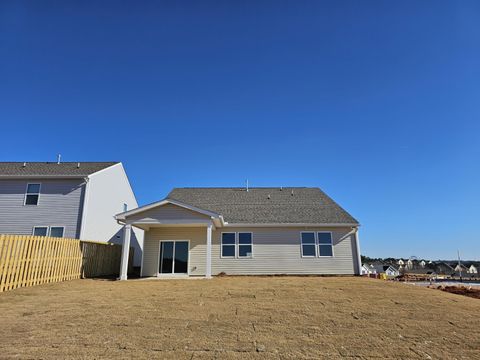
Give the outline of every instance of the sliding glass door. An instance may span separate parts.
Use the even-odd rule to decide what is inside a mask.
[[[160,244],[159,272],[161,274],[188,274],[188,259],[189,245],[188,241],[161,241]]]

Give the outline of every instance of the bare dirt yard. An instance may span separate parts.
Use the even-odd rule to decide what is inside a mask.
[[[0,358],[97,358],[161,358],[184,359],[237,358],[283,358],[434,359],[480,359],[480,300],[427,288],[363,278],[277,277],[221,277],[210,280],[141,280],[122,282],[95,280],[81,280],[20,289],[0,294]]]

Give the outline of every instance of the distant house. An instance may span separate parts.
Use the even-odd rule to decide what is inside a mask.
[[[397,261],[397,265],[402,266],[406,265],[405,264],[404,260],[400,259]]]
[[[209,278],[213,275],[224,273],[234,275],[309,274],[361,274],[361,266],[358,235],[358,222],[320,189],[303,187],[269,188],[174,188],[166,199],[116,215],[116,219],[127,227],[136,227],[145,230],[144,253],[140,276],[168,277],[177,276],[200,276]],[[126,279],[125,266],[123,261],[121,279]],[[125,237],[124,244],[128,244],[130,239]]]
[[[378,264],[372,264],[373,268],[375,269],[377,274],[385,274],[390,277],[394,277],[399,276],[400,273],[399,272],[397,269],[390,265]]]
[[[468,268],[462,264],[457,264],[454,269],[455,271],[455,272],[459,273],[461,272],[465,274],[466,273],[468,273]]]
[[[366,264],[362,264],[361,274],[364,275],[376,275],[377,273],[375,268],[371,265]]]
[[[478,274],[478,270],[477,267],[473,264],[471,264],[467,271],[470,274]]]
[[[105,242],[121,243],[123,227],[113,218],[116,213],[137,207],[138,205],[124,169],[121,162],[0,162],[0,234],[18,234],[74,238]],[[143,231],[136,229],[133,235],[132,245],[135,249],[134,265],[140,265],[142,254]]]
[[[414,261],[413,263],[412,259],[408,259],[406,263],[406,264],[407,269],[413,269],[414,265]]]
[[[419,264],[423,269],[425,267],[427,263],[423,260],[422,259],[419,263]]]
[[[436,274],[450,276],[455,272],[454,268],[452,267],[448,264],[444,262],[436,262],[432,264],[432,267],[436,273]]]

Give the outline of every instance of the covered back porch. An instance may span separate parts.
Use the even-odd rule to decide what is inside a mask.
[[[132,226],[145,230],[140,276],[173,277],[200,276],[208,278],[212,277],[212,232],[216,227],[221,226],[223,220],[219,215],[170,200],[166,200],[117,215],[117,220],[124,224],[124,232],[122,258],[120,273],[120,280],[127,280],[128,256]]]

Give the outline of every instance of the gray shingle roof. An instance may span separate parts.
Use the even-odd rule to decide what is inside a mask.
[[[63,162],[59,164],[55,162],[26,162],[25,167],[23,162],[0,162],[0,176],[29,176],[33,177],[38,176],[57,176],[59,177],[66,176],[70,177],[75,176],[81,177],[89,175],[111,166],[119,162]]]
[[[318,188],[290,187],[282,189],[278,188],[250,188],[248,192],[243,188],[174,188],[166,198],[178,201],[220,214],[228,223],[253,223],[266,224],[270,223],[321,224],[335,224],[339,223],[358,224],[356,220],[322,191]]]

